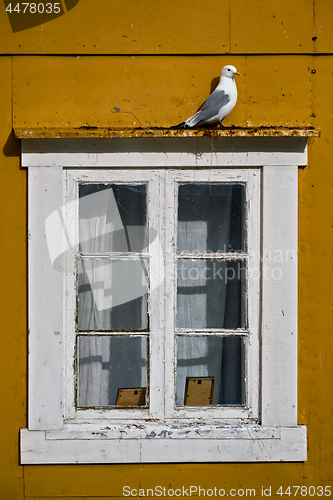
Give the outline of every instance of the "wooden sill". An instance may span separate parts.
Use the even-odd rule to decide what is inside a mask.
[[[101,128],[84,126],[77,128],[53,128],[13,129],[17,139],[65,138],[128,138],[133,137],[148,138],[179,137],[177,138],[190,137],[208,137],[212,138],[225,137],[320,137],[320,131],[313,128],[293,128],[271,127],[244,128],[238,127],[226,128],[201,128],[181,130],[177,129],[163,128],[125,128],[121,129]]]

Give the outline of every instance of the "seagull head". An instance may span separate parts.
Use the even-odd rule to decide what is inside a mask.
[[[231,65],[227,65],[223,67],[221,72],[221,76],[233,79],[235,75],[241,76],[240,75],[239,71],[238,73],[235,67]]]

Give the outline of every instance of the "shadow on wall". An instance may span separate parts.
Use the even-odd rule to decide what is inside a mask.
[[[219,83],[220,77],[217,77],[213,78],[213,79],[211,83],[211,88],[210,93],[211,93],[215,90]]]
[[[20,157],[21,153],[21,141],[15,137],[14,131],[12,130],[8,137],[8,138],[3,148],[3,152],[4,156],[9,157]]]
[[[79,0],[62,0],[57,2],[46,0],[39,0],[35,3],[23,3],[21,2],[4,0],[6,10],[11,26],[13,33],[32,28],[39,25],[44,24],[61,16],[72,9],[78,4]]]

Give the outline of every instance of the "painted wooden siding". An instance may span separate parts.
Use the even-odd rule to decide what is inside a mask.
[[[0,37],[0,51],[9,54],[153,54],[217,54],[240,53],[312,53],[314,46],[313,36],[317,36],[317,46],[327,42],[332,43],[332,34],[328,34],[331,17],[331,10],[328,0],[292,0],[271,1],[267,0],[256,0],[249,2],[242,0],[210,0],[206,3],[199,0],[170,0],[161,4],[150,0],[133,0],[125,3],[121,0],[106,1],[102,0],[81,0],[71,11],[52,21],[30,29],[27,33],[21,32],[12,34],[5,12],[1,10],[0,21],[3,28]]]
[[[26,284],[27,280],[26,249],[26,240],[27,236],[26,227],[27,218],[26,211],[26,172],[19,169],[19,141],[14,140],[11,134],[12,124],[12,62],[10,57],[2,58],[0,60],[0,100],[1,118],[0,122],[1,154],[0,166],[1,172],[1,187],[0,206],[2,215],[0,219],[1,237],[0,244],[1,254],[0,265],[1,287],[1,330],[0,371],[2,396],[0,400],[1,415],[0,420],[3,431],[0,458],[1,473],[0,478],[0,496],[4,499],[20,499],[24,498],[23,468],[18,466],[18,428],[26,425],[26,411],[27,407],[26,394],[26,379],[27,307]]]
[[[195,112],[211,91],[211,87],[219,77],[222,65],[232,62],[241,74],[237,79],[239,98],[237,106],[224,121],[225,126],[268,126],[305,127],[313,125],[313,89],[318,76],[310,71],[314,66],[313,57],[308,55],[296,56],[197,56],[195,60],[185,56],[144,56],[138,57],[118,56],[84,57],[34,56],[13,58],[13,122],[15,128],[26,129],[49,127],[67,128],[98,127],[124,128],[129,127],[168,127],[182,121]]]

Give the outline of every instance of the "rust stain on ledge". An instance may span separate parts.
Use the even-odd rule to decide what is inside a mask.
[[[126,128],[118,129],[83,126],[78,128],[44,128],[22,129],[18,128],[14,129],[15,136],[20,139],[61,138],[113,138],[148,137],[152,138],[175,137],[208,137],[212,138],[225,137],[320,137],[320,131],[313,128],[302,128],[262,127],[246,128],[236,127],[219,129],[213,128],[180,129],[160,128]]]

